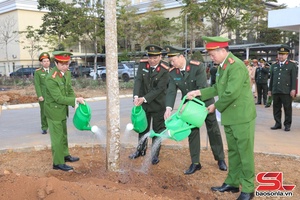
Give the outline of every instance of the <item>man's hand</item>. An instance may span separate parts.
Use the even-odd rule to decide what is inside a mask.
[[[79,97],[75,99],[75,101],[76,103],[85,104],[84,98],[83,97]]]
[[[171,113],[172,111],[170,107],[167,107],[165,112],[164,115],[164,120],[165,120],[171,116]]]
[[[269,92],[268,90],[268,92],[267,96],[271,96],[272,95],[270,90]]]
[[[290,95],[293,99],[296,95],[296,91],[295,90],[291,90]]]
[[[135,106],[139,106],[142,105],[143,101],[144,103],[144,98],[142,97],[138,97],[140,98],[135,98],[134,100],[134,104]]]
[[[194,90],[187,93],[187,99],[191,99],[190,100],[196,97],[196,96],[200,96],[201,94],[200,90]]]
[[[213,104],[212,104],[208,106],[207,109],[209,113],[214,113],[216,108],[215,109],[215,105]]]
[[[40,101],[44,101],[44,100],[43,96],[41,96],[37,99]]]

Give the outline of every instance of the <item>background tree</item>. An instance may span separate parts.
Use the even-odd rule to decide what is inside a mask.
[[[34,27],[32,26],[27,26],[26,29],[26,31],[19,31],[19,34],[24,35],[25,35],[25,40],[18,41],[23,44],[24,44],[23,49],[27,49],[29,54],[31,58],[32,64],[31,66],[33,67],[33,63],[35,59],[36,60],[40,51],[41,50],[43,49],[41,45],[40,44],[41,37],[40,32],[40,30],[32,28]]]
[[[168,38],[173,38],[173,36],[177,34],[176,28],[174,25],[174,19],[168,19],[164,17],[163,8],[162,10],[163,6],[162,4],[158,2],[154,2],[151,6],[149,11],[141,15],[140,26],[139,31],[138,29],[139,34],[137,39],[139,44],[155,44],[161,46],[165,46],[163,45],[167,43]]]
[[[42,33],[49,35],[55,35],[58,37],[49,37],[48,43],[49,42],[57,41],[57,46],[66,47],[70,48],[75,45],[82,44],[86,47],[85,45],[91,43],[93,44],[94,60],[94,71],[97,71],[97,62],[98,52],[102,52],[102,47],[104,43],[104,10],[102,5],[96,1],[80,1],[77,3],[72,3],[68,4],[64,2],[57,0],[39,0],[38,9],[47,9],[51,12],[46,13],[43,17],[43,24],[41,25]]]
[[[57,46],[61,45],[64,46],[63,40],[68,37],[71,30],[66,29],[66,27],[70,22],[69,12],[71,5],[68,4],[59,0],[38,0],[38,9],[45,9],[49,10],[42,18],[43,22],[41,26],[41,33],[45,35],[56,35],[57,37]]]
[[[8,49],[8,45],[12,42],[18,37],[17,27],[17,20],[13,17],[9,15],[0,21],[0,45],[3,46],[4,44],[5,52],[5,58],[6,62],[5,69],[5,74],[8,75],[9,75],[9,62]]]
[[[193,50],[195,47],[195,42],[196,38],[198,38],[203,34],[202,30],[204,29],[203,19],[203,15],[200,9],[200,5],[197,0],[183,0],[182,2],[186,5],[182,7],[182,12],[181,10],[182,17],[187,24],[186,27],[188,29],[189,37],[188,37],[186,38],[186,42],[190,41],[189,42],[190,52],[193,52]]]
[[[201,11],[207,18],[211,23],[211,31],[213,36],[219,36],[225,33],[228,33],[230,39],[234,33],[236,39],[236,43],[241,43],[241,38],[247,34],[250,35],[258,28],[260,19],[265,19],[267,13],[265,3],[273,2],[277,2],[277,0],[221,0],[208,0],[200,4]]]
[[[117,29],[118,31],[118,45],[120,50],[124,50],[124,52],[128,52],[134,50],[134,42],[136,39],[136,34],[138,30],[138,21],[137,8],[131,6],[131,1],[127,0],[124,0],[118,3]]]

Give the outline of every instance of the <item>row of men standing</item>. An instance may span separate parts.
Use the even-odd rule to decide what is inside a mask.
[[[288,59],[288,56],[290,51],[289,47],[285,45],[281,45],[277,50],[278,54],[277,57],[277,61],[270,66],[263,58],[259,59],[259,65],[258,60],[254,59],[252,60],[253,64],[251,67],[248,60],[244,60],[249,72],[251,87],[253,89],[254,95],[257,99],[256,105],[262,104],[262,99],[266,108],[270,106],[273,100],[273,116],[275,121],[275,125],[270,128],[273,130],[282,129],[282,107],[285,115],[283,124],[285,131],[290,131],[292,120],[292,101],[296,94],[297,72],[297,68],[296,64]]]
[[[207,87],[205,67],[201,62],[197,61],[187,60],[184,56],[185,49],[176,48],[171,46],[165,46],[169,60],[169,64],[162,60],[162,48],[156,45],[148,45],[145,49],[148,55],[148,59],[142,59],[140,63],[135,81],[133,94],[134,98],[134,105],[137,106],[142,105],[144,110],[145,110],[148,122],[148,127],[144,132],[139,134],[139,140],[144,137],[145,134],[149,132],[151,125],[151,121],[153,121],[152,126],[154,132],[159,133],[166,129],[164,121],[171,115],[176,100],[177,90],[180,90],[183,98],[191,90]],[[207,117],[205,121],[210,144],[215,159],[218,163],[219,169],[226,171],[227,167],[224,158],[223,144],[219,127],[215,113],[211,113]],[[189,143],[191,160],[192,162],[190,166],[184,173],[187,174],[192,174],[196,171],[201,169],[200,158],[200,141],[199,128],[193,128],[189,138]],[[129,156],[130,159],[135,159],[146,154],[148,140],[147,138],[139,144],[136,151]],[[152,152],[152,164],[156,165],[159,161],[160,144],[156,152]],[[214,103],[214,99],[210,99],[205,102],[207,106]],[[152,141],[152,146],[159,140],[155,136]],[[172,68],[168,67],[170,62]]]

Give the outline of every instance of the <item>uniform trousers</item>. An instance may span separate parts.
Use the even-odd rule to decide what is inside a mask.
[[[285,115],[284,124],[284,126],[289,126],[290,128],[292,121],[292,97],[288,94],[273,94],[273,116],[276,123],[276,125],[280,126],[282,125],[281,121],[282,115],[282,107],[283,107]]]
[[[249,193],[254,192],[254,180],[255,176],[254,157],[254,141],[255,123],[255,119],[251,121],[246,123],[231,125],[224,125],[224,129],[226,136],[228,147],[228,155],[229,171],[225,180],[225,183],[230,185],[236,187],[242,186],[242,192]]]
[[[261,104],[262,101],[261,101],[263,98],[263,102],[265,106],[267,103],[267,99],[268,87],[267,83],[256,83],[257,89],[257,103]]]
[[[54,165],[63,164],[65,163],[64,157],[69,155],[68,143],[67,132],[67,120],[65,119],[61,121],[57,121],[47,118],[48,123],[49,127],[51,143],[52,155],[53,159],[53,163]]]
[[[47,118],[46,117],[44,113],[44,101],[39,101],[40,111],[41,128],[43,130],[47,130],[48,128]]]
[[[224,160],[225,157],[224,152],[222,139],[218,123],[216,118],[216,114],[215,113],[212,113],[208,114],[205,120],[206,127],[210,145],[214,156],[215,161],[216,160]],[[200,133],[199,128],[192,128],[191,133],[188,138],[190,154],[192,163],[199,163],[200,161]]]
[[[163,111],[155,112],[146,112],[146,116],[148,124],[148,125],[145,131],[139,134],[139,138],[138,136],[139,141],[137,149],[139,151],[146,151],[148,142],[148,139],[144,136],[149,132],[151,125],[151,121],[153,121],[152,126],[153,131],[156,133],[160,133],[166,129],[164,121],[164,117],[165,109],[161,110]],[[157,148],[155,152],[152,152],[153,155],[159,156],[160,148],[160,144],[161,139],[157,137],[153,137],[152,140],[152,148],[154,144],[158,145],[157,146]],[[159,142],[159,144],[156,144],[158,142]]]

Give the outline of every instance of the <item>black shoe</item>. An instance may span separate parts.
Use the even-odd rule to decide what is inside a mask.
[[[229,185],[225,183],[222,183],[224,184],[220,187],[211,187],[212,192],[213,191],[226,192],[230,192],[235,193],[239,192],[239,188],[238,187],[234,187]]]
[[[266,108],[270,107],[270,105],[265,105],[265,109]]]
[[[218,163],[219,169],[223,171],[227,171],[227,166],[224,160],[219,160]]]
[[[70,155],[64,157],[66,163],[67,162],[74,162],[79,161],[79,158],[78,157],[74,157]]]
[[[290,131],[290,126],[285,126],[284,132],[285,131]]]
[[[261,105],[261,103],[255,103],[255,105]]]
[[[146,150],[142,151],[137,151],[130,155],[129,156],[130,159],[135,159],[141,156],[145,156],[146,154]]]
[[[42,130],[42,134],[47,134],[47,130]]]
[[[254,195],[254,193],[247,193],[241,192],[241,193],[237,199],[238,200],[249,200],[253,199]]]
[[[202,167],[200,163],[198,164],[196,164],[192,163],[189,168],[189,169],[184,172],[184,174],[188,175],[191,174],[195,173],[195,171],[200,170]]]
[[[152,161],[152,165],[154,165],[158,164],[160,160],[159,160],[158,156],[153,156],[151,163]]]
[[[73,167],[69,166],[65,164],[59,164],[57,165],[53,165],[53,169],[57,170],[68,171],[73,170]]]
[[[271,127],[272,130],[281,129],[281,126],[277,125],[273,125],[275,126]]]

